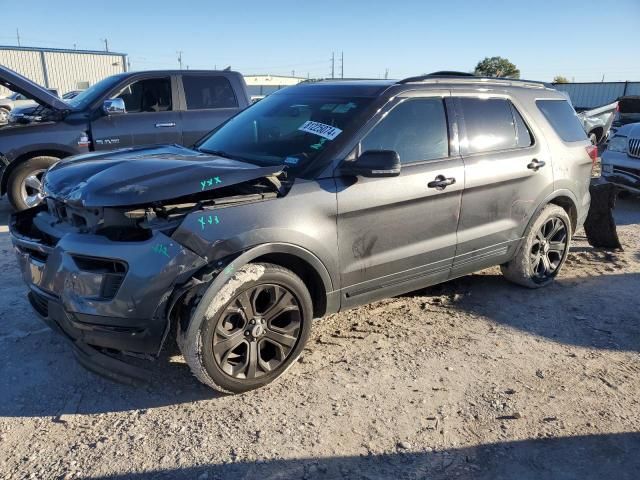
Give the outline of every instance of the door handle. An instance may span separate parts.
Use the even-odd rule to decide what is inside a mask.
[[[155,126],[157,128],[162,128],[175,127],[177,123],[173,122],[166,122],[164,123],[156,123]]]
[[[443,190],[448,186],[452,185],[456,183],[456,179],[452,177],[448,177],[448,178],[443,175],[438,175],[433,181],[429,182],[427,186],[430,188],[434,188],[439,191]]]
[[[538,171],[538,170],[546,165],[546,161],[540,161],[536,159],[533,159],[527,166],[527,168],[532,170],[534,171]]]

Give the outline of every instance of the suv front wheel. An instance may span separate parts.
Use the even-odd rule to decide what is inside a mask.
[[[299,357],[310,334],[313,312],[311,297],[303,281],[292,272],[280,266],[266,263],[246,264],[235,272],[217,293],[206,291],[193,313],[186,331],[178,330],[178,344],[187,363],[196,377],[206,385],[225,393],[240,393],[266,385],[284,373]]]
[[[46,170],[61,160],[59,158],[50,156],[37,156],[23,162],[12,171],[8,179],[7,190],[9,200],[14,209],[19,211],[36,206],[43,200],[42,187],[42,178]]]
[[[564,209],[557,205],[549,204],[541,210],[535,220],[531,222],[527,229],[514,258],[506,264],[501,265],[503,275],[509,280],[517,284],[530,288],[539,288],[550,284],[555,278],[566,260],[569,250],[572,235],[570,218]]]

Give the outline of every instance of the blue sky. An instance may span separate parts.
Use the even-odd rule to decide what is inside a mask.
[[[229,65],[244,73],[290,74],[293,69],[298,76],[325,77],[329,75],[331,53],[336,51],[336,70],[339,71],[339,54],[344,51],[346,77],[382,77],[388,67],[390,78],[399,78],[437,70],[471,70],[481,58],[497,55],[507,57],[519,67],[523,78],[547,80],[558,74],[581,81],[618,80],[640,80],[640,0],[618,0],[615,4],[599,1],[562,1],[550,2],[449,0],[445,2],[352,0],[192,1],[140,0],[84,1],[48,0],[0,0],[3,27],[0,33],[0,45],[16,44],[16,27],[20,32],[22,45],[68,48],[104,49],[101,39],[108,38],[110,50],[129,53],[132,69],[177,68],[177,51],[182,50],[183,63],[191,68],[219,68]]]

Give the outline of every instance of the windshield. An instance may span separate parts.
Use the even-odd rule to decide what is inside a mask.
[[[114,87],[121,79],[121,75],[115,75],[103,79],[87,89],[81,92],[76,96],[67,100],[65,98],[65,102],[77,110],[82,109],[93,103],[95,101],[107,91]]]
[[[260,101],[239,114],[215,131],[197,147],[201,151],[243,160],[263,166],[285,164],[291,169],[299,171],[312,163],[315,158],[333,142],[337,140],[345,129],[363,109],[371,103],[372,98],[347,97],[325,97],[297,94],[275,94]]]

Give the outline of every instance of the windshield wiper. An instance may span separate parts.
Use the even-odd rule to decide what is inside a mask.
[[[233,155],[221,150],[209,150],[200,148],[196,149],[200,152],[212,155],[214,155],[222,157],[229,159],[239,160],[246,161],[246,160],[240,157]]]

